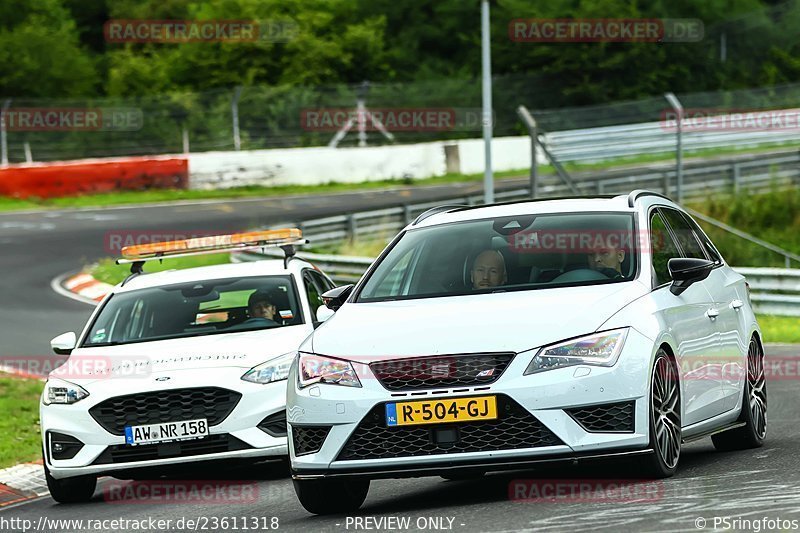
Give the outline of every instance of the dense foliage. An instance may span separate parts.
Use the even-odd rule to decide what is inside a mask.
[[[312,85],[360,82],[365,79],[381,82],[477,77],[480,72],[480,12],[478,0],[6,0],[0,4],[0,96],[49,97],[126,96],[200,91],[243,85]],[[795,0],[779,4],[765,0],[510,0],[494,0],[492,8],[493,73],[499,76],[524,73],[537,75],[536,92],[553,105],[581,105],[660,94],[666,90],[678,92],[741,88],[800,81],[800,57],[795,36],[800,7]],[[521,18],[700,18],[705,24],[705,39],[696,43],[519,43],[508,39],[509,21]],[[218,19],[259,20],[293,19],[298,25],[298,34],[288,42],[108,43],[103,34],[103,24],[114,19],[185,20]],[[725,59],[720,58],[722,38],[725,42]]]

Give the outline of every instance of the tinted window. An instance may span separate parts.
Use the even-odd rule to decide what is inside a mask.
[[[684,217],[692,228],[703,246],[709,258],[716,263],[722,263],[722,258],[711,241],[694,220],[692,217],[684,213]]]
[[[672,209],[661,208],[660,210],[664,215],[669,225],[683,252],[682,257],[691,258],[708,259],[700,243],[697,239],[692,228],[683,216],[679,212]]]
[[[306,271],[303,277],[304,284],[307,294],[312,316],[312,318],[316,316],[316,311],[323,303],[322,297],[316,284],[313,279],[310,271]]]
[[[91,327],[83,346],[100,346],[203,335],[265,329],[303,323],[293,283],[290,276],[256,277],[210,280],[143,289],[115,294],[109,299]]]
[[[403,235],[376,267],[364,284],[356,301],[372,301],[458,295],[479,292],[522,290],[619,282],[633,279],[636,272],[637,248],[633,228],[633,215],[626,213],[570,213],[565,214],[523,215],[446,224],[410,230]]]
[[[650,236],[652,259],[652,266],[654,278],[654,285],[658,286],[671,281],[671,276],[668,269],[668,263],[669,259],[679,257],[679,253],[671,235],[667,228],[661,215],[655,210],[650,218]]]

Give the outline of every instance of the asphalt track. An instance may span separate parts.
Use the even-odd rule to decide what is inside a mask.
[[[436,478],[374,481],[362,511],[351,516],[315,517],[305,512],[296,500],[285,466],[273,464],[215,472],[202,467],[193,478],[204,480],[253,480],[254,498],[246,503],[168,503],[141,501],[107,502],[105,495],[112,480],[104,480],[91,503],[78,505],[59,505],[47,496],[0,511],[0,531],[40,530],[45,531],[141,531],[234,530],[233,517],[238,517],[237,530],[244,531],[242,519],[260,518],[259,526],[273,526],[272,517],[277,517],[279,530],[300,531],[434,530],[443,531],[590,531],[698,531],[720,529],[727,524],[734,530],[800,530],[800,416],[797,390],[798,372],[769,382],[769,435],[762,449],[727,453],[716,452],[708,439],[685,446],[677,476],[648,486],[646,498],[631,502],[631,488],[615,493],[609,481],[631,478],[629,465],[621,462],[553,468],[491,475],[474,481],[446,481]],[[60,332],[80,329],[92,307],[57,295],[49,287],[55,277],[108,254],[105,250],[109,232],[232,231],[285,220],[315,217],[412,201],[432,200],[466,192],[450,185],[433,188],[344,194],[329,196],[284,198],[97,210],[0,214],[0,284],[4,305],[0,306],[0,356],[15,357],[49,354],[49,339]],[[549,501],[510,501],[509,484],[522,479],[535,479],[540,489],[586,482],[609,489],[599,497]],[[57,524],[43,520],[69,519],[92,520],[172,520],[168,527],[158,529],[135,523]],[[767,346],[767,356],[799,356],[796,346]],[[410,518],[407,528],[380,520]],[[178,523],[179,518],[201,520],[197,528]]]

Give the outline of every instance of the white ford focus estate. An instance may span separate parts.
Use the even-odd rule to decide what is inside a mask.
[[[81,334],[67,333],[51,341],[55,353],[70,355],[64,364],[51,373],[43,391],[40,413],[46,479],[51,496],[62,504],[90,500],[99,476],[112,476],[122,479],[147,479],[185,470],[196,473],[199,463],[260,460],[287,455],[285,404],[287,374],[299,346],[316,325],[315,312],[322,304],[320,295],[335,285],[313,265],[294,257],[293,245],[304,242],[298,229],[287,229],[141,245],[129,252],[136,273],[114,288],[95,310]],[[244,249],[283,245],[287,257],[145,274],[137,261]]]
[[[683,443],[711,435],[717,449],[757,448],[766,439],[767,405],[761,334],[749,300],[749,285],[727,265],[711,241],[686,212],[666,197],[643,190],[606,198],[563,199],[472,207],[442,206],[422,214],[393,240],[356,286],[339,287],[323,295],[332,315],[303,343],[289,373],[287,407],[291,465],[296,493],[305,509],[317,514],[349,512],[363,504],[371,478],[437,475],[449,478],[480,475],[487,471],[519,468],[536,462],[626,456],[649,476],[666,477],[675,473]]]

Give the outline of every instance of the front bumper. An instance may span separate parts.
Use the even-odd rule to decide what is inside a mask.
[[[44,449],[49,452],[48,434],[59,433],[78,439],[83,445],[73,458],[58,460],[45,452],[45,461],[52,476],[57,479],[79,476],[112,474],[116,472],[213,460],[252,459],[286,456],[288,452],[287,437],[271,435],[256,426],[268,416],[284,411],[286,381],[260,385],[239,380],[244,371],[239,368],[216,368],[204,370],[169,372],[171,380],[160,382],[153,380],[158,374],[149,375],[145,378],[127,378],[124,383],[113,379],[95,382],[87,386],[90,396],[73,405],[40,405],[41,429]],[[167,457],[142,460],[109,460],[109,451],[125,448],[125,436],[109,434],[89,413],[91,408],[113,397],[143,392],[202,387],[224,388],[240,393],[241,397],[236,406],[222,422],[209,428],[210,438],[231,441],[230,451],[215,451],[191,455],[170,453]],[[210,439],[200,439],[183,443],[199,443]]]
[[[613,367],[579,366],[559,369],[526,376],[524,372],[535,351],[517,355],[499,379],[490,385],[446,390],[437,389],[407,393],[389,392],[375,379],[367,365],[353,363],[363,387],[355,388],[325,384],[298,389],[295,365],[290,374],[287,395],[287,413],[290,455],[294,476],[299,479],[351,475],[374,477],[400,477],[418,475],[433,475],[444,470],[469,468],[499,470],[545,461],[570,461],[613,454],[646,453],[648,444],[648,389],[651,360],[654,348],[651,340],[631,329],[618,362]],[[474,396],[496,395],[517,404],[557,438],[542,445],[506,449],[500,444],[491,449],[454,453],[443,449],[441,453],[432,453],[429,447],[424,453],[401,453],[391,457],[363,459],[343,459],[352,445],[352,438],[368,414],[386,402]],[[581,407],[632,402],[632,430],[623,432],[589,431],[567,411]],[[330,429],[316,453],[298,454],[293,442],[294,428],[325,427]],[[391,446],[391,442],[384,440],[379,446]]]

